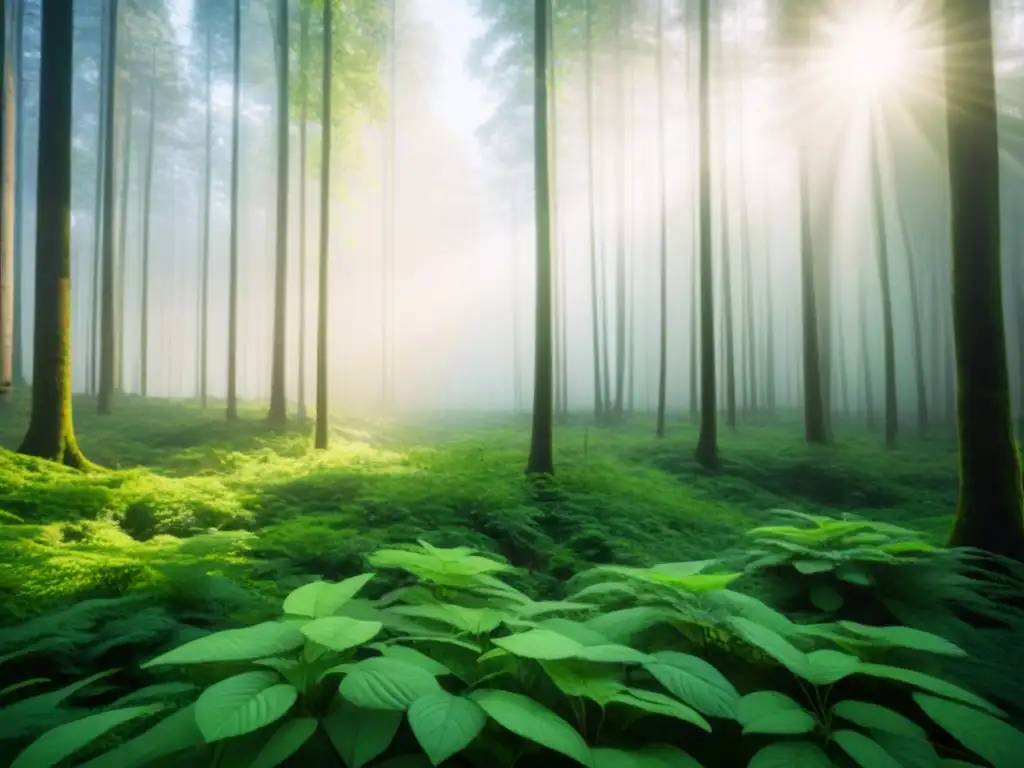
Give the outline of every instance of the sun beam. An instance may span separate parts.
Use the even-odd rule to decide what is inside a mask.
[[[826,28],[828,42],[823,53],[828,80],[841,89],[845,96],[876,97],[902,89],[908,85],[912,75],[918,41],[906,16],[898,13],[886,3],[859,3],[845,4],[845,8],[857,7],[830,21]]]

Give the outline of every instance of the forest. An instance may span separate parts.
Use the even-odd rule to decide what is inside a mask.
[[[1020,768],[1024,753],[1024,489],[1018,443],[1024,416],[1024,3],[1019,0],[0,0],[0,765],[16,768],[432,768],[879,768]]]

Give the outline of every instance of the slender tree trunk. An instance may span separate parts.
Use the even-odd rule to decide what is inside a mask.
[[[141,314],[140,349],[140,393],[142,397],[148,397],[149,353],[149,299],[151,206],[155,149],[157,77],[156,54],[154,49],[151,70],[150,85],[149,124],[143,187],[143,218],[142,225]]]
[[[888,242],[884,202],[884,194],[880,164],[880,155],[878,145],[877,127],[871,127],[872,198],[876,239],[876,256],[879,273],[883,315],[884,374],[885,445],[890,448],[895,447],[898,434],[898,416],[893,309],[888,250]]]
[[[328,403],[329,254],[330,236],[330,184],[332,125],[332,87],[333,43],[332,2],[324,2],[323,19],[323,65],[322,76],[323,110],[321,118],[322,128],[321,184],[320,197],[320,231],[319,254],[317,344],[315,448],[326,449],[328,445],[329,408]]]
[[[775,310],[773,290],[774,273],[771,267],[771,258],[765,258],[765,375],[766,389],[765,393],[767,409],[770,416],[774,417],[777,405],[777,397],[776,393],[777,375],[775,340]]]
[[[277,106],[278,114],[277,137],[277,185],[275,269],[274,286],[274,322],[273,327],[270,405],[268,415],[269,422],[279,427],[287,422],[286,385],[286,333],[288,241],[289,130],[289,87],[288,0],[276,0],[276,40],[278,47],[278,81]]]
[[[103,204],[105,185],[106,162],[105,157],[109,92],[106,79],[101,76],[99,86],[100,95],[96,155],[96,166],[93,214],[93,261],[92,284],[92,305],[90,315],[90,346],[89,357],[90,367],[89,386],[90,394],[97,394],[99,385],[100,357],[99,347],[102,300],[101,292],[102,288],[101,278],[104,255],[103,248]],[[109,7],[109,3],[104,3],[99,38],[101,57],[100,74],[107,72],[109,53],[109,42],[107,34]]]
[[[664,437],[666,426],[668,349],[667,344],[668,314],[667,265],[667,192],[665,166],[666,162],[665,149],[665,121],[664,117],[665,101],[664,74],[664,0],[658,0],[657,9],[656,50],[657,106],[658,112],[657,135],[658,177],[659,189],[659,297],[660,307],[659,330],[659,361],[656,433],[657,437]]]
[[[700,62],[699,87],[700,151],[699,155],[700,191],[700,284],[701,310],[701,399],[700,432],[696,452],[697,461],[706,469],[717,469],[719,465],[717,414],[716,371],[714,328],[714,290],[712,264],[711,170],[710,155],[710,96],[709,92],[710,58],[709,0],[700,0]]]
[[[898,198],[894,201],[899,222],[906,261],[909,285],[916,396],[918,434],[922,439],[928,435],[929,420],[922,323],[922,306],[915,253],[903,205]]]
[[[731,254],[728,146],[727,142],[721,141],[720,203],[721,229],[721,243],[720,248],[723,309],[722,330],[724,341],[726,424],[729,428],[735,430],[737,426],[737,393],[735,355],[735,340]],[[724,102],[719,112],[720,123],[719,130],[724,130]]]
[[[14,80],[15,121],[13,130],[14,152],[12,160],[14,176],[13,235],[13,281],[14,285],[12,304],[13,317],[12,328],[12,382],[15,387],[24,387],[26,383],[24,372],[23,339],[24,320],[23,295],[23,265],[26,260],[22,245],[24,228],[24,159],[25,133],[23,129],[25,110],[23,67],[25,26],[25,0],[13,0],[12,51],[11,58]]]
[[[740,206],[741,252],[744,292],[743,310],[745,358],[746,364],[744,409],[749,413],[756,413],[758,409],[758,391],[757,358],[755,326],[755,299],[753,289],[753,276],[750,229],[749,191],[747,182],[745,140],[745,90],[744,83],[746,74],[742,49],[737,51],[738,64],[738,90],[737,129],[740,135],[738,164],[740,195]]]
[[[596,222],[594,176],[593,101],[593,0],[586,0],[585,81],[587,164],[588,221],[589,231],[588,239],[590,270],[591,315],[595,400],[595,420],[600,423],[604,418],[604,394],[602,384],[601,338],[599,325],[598,272],[596,249]]]
[[[308,90],[307,75],[309,44],[309,21],[310,5],[300,1],[299,77],[300,103],[299,147],[299,222],[298,249],[299,271],[299,314],[297,418],[301,421],[306,419],[306,362],[307,240],[306,191],[308,100]],[[327,32],[325,28],[324,35],[326,40]]]
[[[626,111],[623,70],[622,29],[626,22],[626,2],[619,2],[614,31],[615,66],[614,73],[615,105],[617,113],[615,124],[615,179],[617,216],[616,221],[616,272],[615,287],[616,291],[615,368],[615,390],[613,412],[615,420],[622,420],[624,405],[626,338],[626,265],[625,220],[626,216],[625,193],[625,146],[624,141],[627,115]]]
[[[70,237],[73,53],[74,21],[73,0],[43,0],[39,116],[39,160],[37,190],[37,221],[34,342],[31,416],[29,426],[18,452],[53,460],[81,470],[89,466],[77,444],[72,423]]]
[[[871,362],[871,343],[867,328],[867,308],[868,304],[867,295],[866,274],[861,274],[859,281],[859,307],[858,316],[860,335],[861,364],[863,379],[865,414],[865,427],[870,432],[875,431],[875,410],[873,376]]]
[[[527,474],[550,474],[554,473],[552,437],[553,427],[551,281],[551,241],[549,143],[550,139],[548,123],[550,66],[548,55],[549,42],[548,29],[551,19],[550,0],[535,0],[534,96],[535,189],[537,256],[535,342],[535,373],[532,430],[530,452],[526,469]]]
[[[104,133],[103,212],[102,217],[103,243],[99,386],[98,393],[98,413],[109,414],[112,410],[115,381],[115,356],[116,352],[114,264],[115,257],[114,204],[114,136],[116,93],[118,0],[106,0],[107,13],[106,24],[106,70],[103,74],[107,96],[104,106],[105,118]]]
[[[0,29],[0,61],[2,68],[0,87],[0,176],[2,183],[0,194],[0,405],[10,403],[13,388],[14,326],[14,201],[15,179],[15,131],[16,101],[14,83],[15,67],[13,59],[14,46],[7,46],[5,2],[0,4]]]
[[[239,182],[240,109],[241,73],[241,0],[233,0],[233,78],[230,199],[229,250],[229,291],[226,414],[228,420],[233,421],[238,419],[237,402],[238,314],[238,292]]]
[[[211,178],[213,146],[212,127],[213,123],[212,104],[212,57],[213,39],[212,30],[213,24],[211,16],[207,16],[205,26],[205,84],[206,106],[205,137],[205,152],[203,178],[203,206],[201,280],[199,346],[200,404],[203,409],[207,407],[208,393],[209,280],[212,189]]]
[[[115,286],[115,392],[121,393],[125,391],[123,359],[125,331],[124,308],[124,299],[127,256],[127,230],[131,164],[133,123],[133,91],[131,79],[126,79],[125,112],[123,125],[120,199],[118,209],[118,244],[115,254],[116,275]]]
[[[953,264],[953,305],[958,401],[958,435],[960,451],[960,494],[956,518],[950,539],[950,545],[974,547],[1024,561],[1024,493],[1011,413],[1002,301],[1001,272],[998,139],[992,35],[991,4],[967,0],[945,0],[947,123],[952,220]]]
[[[513,193],[512,224],[511,238],[512,246],[512,258],[510,280],[511,292],[511,316],[513,336],[512,348],[513,362],[513,392],[514,410],[517,416],[523,411],[523,385],[521,368],[520,351],[521,346],[520,335],[519,302],[520,298],[519,281],[519,215],[517,201]]]

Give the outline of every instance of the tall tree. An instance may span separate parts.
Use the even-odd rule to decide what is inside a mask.
[[[1006,355],[1001,275],[998,132],[993,55],[991,3],[974,0],[944,0],[946,107],[952,223],[952,299],[956,361],[958,439],[960,451],[960,489],[958,509],[949,544],[974,547],[1024,561],[1024,496],[1018,452],[1013,429]]]
[[[42,9],[40,91],[39,106],[39,144],[43,150],[38,153],[35,313],[31,420],[18,452],[53,460],[81,470],[89,465],[78,446],[73,429],[71,379],[71,282],[70,225],[72,166],[72,108],[74,23],[73,0],[43,0]]]
[[[531,446],[526,470],[528,474],[550,474],[554,473],[553,456],[553,391],[551,239],[548,103],[550,71],[548,26],[551,22],[551,0],[534,0],[534,111],[536,262],[535,368]]]
[[[879,127],[873,123],[870,128],[871,155],[872,197],[876,243],[876,257],[881,295],[883,320],[884,376],[884,421],[885,443],[888,448],[895,447],[898,434],[898,415],[896,373],[895,340],[888,242],[879,146]]]
[[[100,414],[109,414],[112,410],[115,381],[115,357],[116,351],[114,263],[114,186],[115,182],[114,165],[114,135],[116,92],[118,0],[106,0],[105,43],[106,55],[104,61],[106,69],[103,75],[107,97],[104,106],[103,196],[102,207],[102,256],[101,279],[102,288],[101,303],[99,380],[97,409]]]
[[[595,418],[598,422],[602,421],[605,414],[602,374],[600,323],[598,291],[599,280],[596,249],[596,215],[594,157],[593,71],[593,0],[586,0],[585,9],[585,61],[584,65],[585,79],[585,120],[587,159],[588,230],[592,340],[593,351]]]
[[[229,283],[227,373],[226,414],[228,421],[235,421],[238,416],[237,404],[238,336],[238,293],[239,183],[240,112],[241,72],[241,0],[233,0],[233,26],[232,31],[233,75],[231,152],[229,247]]]
[[[140,393],[142,397],[148,396],[149,354],[149,319],[150,311],[149,300],[150,266],[150,236],[152,213],[151,209],[153,185],[153,175],[157,116],[156,112],[157,78],[157,55],[154,47],[150,78],[149,121],[143,187],[142,253],[140,314],[141,315],[140,347]]]
[[[15,67],[11,58],[13,46],[7,46],[5,7],[0,7],[0,117],[0,405],[10,400],[13,386],[14,340],[14,248],[15,136],[15,116],[16,102],[14,90]]]
[[[665,165],[665,98],[664,73],[664,0],[658,0],[657,5],[656,38],[656,78],[658,115],[657,120],[657,145],[659,196],[659,356],[656,432],[657,437],[664,437],[666,428],[667,374],[668,352],[667,340],[668,328],[667,249],[667,195]]]
[[[276,227],[271,385],[268,419],[273,425],[282,425],[287,422],[286,385],[286,331],[288,244],[289,129],[290,125],[289,100],[289,54],[288,33],[289,25],[288,0],[277,0],[276,7],[275,30],[277,49],[277,106],[278,114],[277,137],[277,176]]]
[[[333,51],[332,28],[332,0],[325,0],[323,14],[323,90],[322,113],[322,148],[321,169],[318,295],[317,360],[316,383],[316,425],[315,448],[326,449],[328,444],[328,422],[329,418],[327,376],[328,372],[328,314],[330,195],[330,175],[332,119],[331,107]]]
[[[211,179],[213,147],[213,138],[212,134],[213,116],[212,78],[213,66],[213,14],[208,11],[205,21],[205,92],[206,104],[205,127],[205,148],[202,198],[203,202],[200,287],[199,368],[200,383],[199,388],[201,407],[205,409],[207,405],[208,389],[208,332],[209,298],[210,242],[212,205],[212,188]]]
[[[719,465],[717,411],[714,305],[714,291],[712,257],[711,176],[710,149],[710,17],[709,0],[700,0],[699,127],[699,206],[700,210],[699,233],[700,302],[701,380],[700,427],[696,456],[700,464],[707,469],[716,469]]]
[[[308,88],[307,84],[309,51],[309,27],[310,3],[300,0],[299,73],[299,99],[300,103],[299,132],[299,230],[298,240],[299,278],[299,329],[298,338],[297,417],[302,422],[306,417],[305,389],[306,385],[306,338],[307,256],[306,176],[307,158]]]

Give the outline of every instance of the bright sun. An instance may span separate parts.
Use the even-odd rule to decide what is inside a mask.
[[[824,52],[828,80],[850,95],[878,96],[906,86],[912,72],[916,43],[912,29],[905,19],[884,4],[860,1],[851,5],[861,6],[842,17],[831,20],[826,29],[829,41]]]

